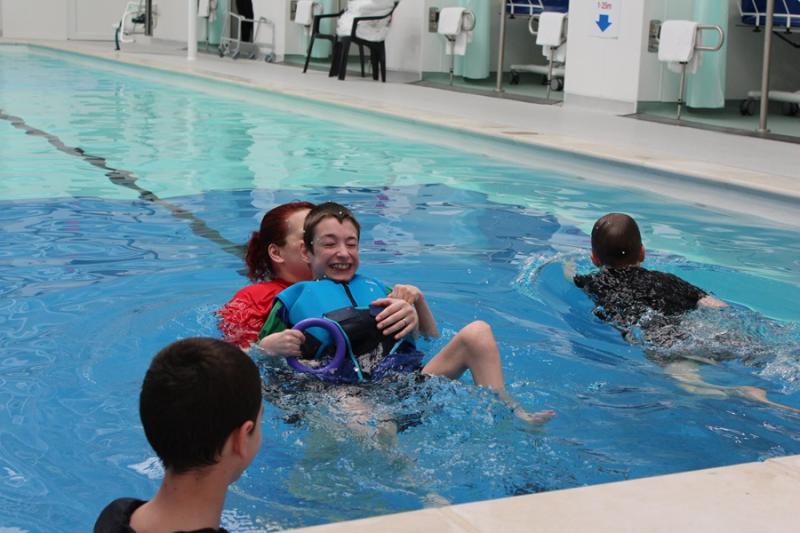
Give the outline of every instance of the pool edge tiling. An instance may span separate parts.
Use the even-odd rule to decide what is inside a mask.
[[[299,533],[355,533],[375,531],[407,532],[426,531],[520,533],[534,531],[574,532],[578,531],[651,532],[736,532],[740,531],[787,532],[796,528],[795,506],[800,499],[800,456],[795,455],[766,461],[572,489],[472,503],[293,530]]]

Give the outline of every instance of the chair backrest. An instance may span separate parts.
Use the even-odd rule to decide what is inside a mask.
[[[392,13],[398,4],[395,0],[349,0],[346,10],[339,18],[337,24],[337,35],[344,36],[350,35],[353,24],[353,19],[357,17],[380,16]],[[388,34],[391,17],[380,20],[359,22],[357,30],[357,37],[365,40],[379,42],[385,40]]]

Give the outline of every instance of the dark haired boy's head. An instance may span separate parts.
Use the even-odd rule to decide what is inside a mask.
[[[357,220],[349,209],[337,203],[327,202],[318,205],[309,212],[305,220],[304,230],[305,258],[311,266],[313,276],[318,279],[327,278],[335,281],[348,282],[356,273],[359,266],[359,254],[360,226]]]
[[[628,215],[620,213],[609,213],[597,220],[593,227],[591,235],[592,253],[592,259],[595,265],[600,266],[618,267],[633,266],[637,265],[644,260],[644,249],[642,245],[641,236],[638,226],[634,219]]]
[[[140,396],[140,415],[147,439],[167,470],[177,474],[216,464],[229,436],[247,421],[257,424],[261,406],[261,379],[256,365],[245,353],[235,346],[217,339],[197,337],[177,341],[162,349],[153,359],[144,379]]]
[[[360,240],[360,224],[350,210],[346,207],[335,202],[324,202],[311,209],[306,217],[304,225],[304,242],[308,250],[313,253],[313,248],[316,228],[325,218],[335,218],[338,222],[342,224],[346,221],[351,222],[356,229],[359,238]]]

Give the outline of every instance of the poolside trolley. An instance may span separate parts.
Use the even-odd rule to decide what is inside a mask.
[[[449,73],[449,83],[452,87],[454,79],[454,73],[455,55],[465,55],[467,43],[470,39],[470,33],[475,29],[477,21],[474,13],[470,10],[459,7],[445,7],[440,10],[437,15],[437,32],[446,39],[446,54],[450,56]]]
[[[794,29],[800,28],[800,0],[776,0],[774,5],[773,24],[773,34],[791,46],[800,49],[800,40],[791,38]],[[760,32],[762,27],[766,26],[766,0],[741,0],[738,5],[740,11],[742,23],[749,26],[753,26],[755,32]],[[787,115],[797,115],[800,110],[800,91],[776,91],[768,90],[767,99],[783,103],[783,113]],[[756,109],[757,101],[761,99],[762,91],[756,90],[747,92],[747,98],[740,103],[740,114],[745,115],[753,115]]]
[[[511,84],[519,84],[519,72],[529,72],[543,74],[546,78],[547,90],[546,99],[550,99],[551,90],[559,91],[563,89],[565,71],[567,40],[567,14],[554,11],[550,11],[533,15],[529,18],[528,29],[530,34],[536,37],[536,44],[542,47],[542,53],[547,59],[547,65],[514,65],[510,66]]]
[[[724,32],[720,26],[714,25],[701,25],[694,21],[680,20],[668,20],[661,24],[659,36],[658,59],[663,62],[667,62],[671,69],[677,70],[681,75],[679,94],[677,105],[677,120],[681,119],[682,110],[685,103],[684,98],[687,72],[696,70],[700,60],[699,52],[708,51],[717,51],[722,48],[725,38]],[[703,41],[700,37],[701,31],[716,31],[719,37],[718,43],[714,46],[706,46],[699,44]]]
[[[117,23],[113,25],[115,32],[114,38],[115,42],[115,50],[121,50],[120,43],[133,43],[136,39],[127,37],[137,34],[144,34],[148,32],[147,23],[148,0],[136,0],[127,3],[121,18]],[[150,32],[156,27],[158,19],[158,11],[157,4],[151,1],[150,4],[151,23],[149,28]]]
[[[273,62],[275,57],[275,27],[273,22],[265,17],[249,18],[229,11],[225,18],[218,51],[220,57],[228,56],[234,59],[244,56],[250,59],[256,59],[262,46],[268,49],[265,58],[265,62]],[[266,44],[257,42],[262,25],[270,27],[271,33],[270,42]],[[246,23],[253,24],[252,38],[248,41],[243,41],[242,36],[242,26]]]
[[[504,6],[500,21],[496,86],[496,92],[502,92],[503,82],[503,74],[505,55],[505,33],[507,18],[514,18],[519,15],[531,17],[538,17],[545,12],[552,12],[566,14],[569,9],[569,0],[503,0]],[[552,72],[549,65],[545,66],[533,65],[512,65],[512,83],[518,82],[519,72],[525,71],[542,73],[546,75],[551,72],[548,82],[549,87],[554,77],[561,81],[555,82],[557,89],[563,88],[563,62],[555,61]],[[565,60],[566,46],[564,42],[557,46],[550,46],[547,52],[543,49],[546,57],[551,58],[549,51],[553,51],[552,57],[557,59],[562,56]],[[529,30],[532,34],[537,36],[537,44],[539,44],[538,30],[533,30],[534,20],[529,20]],[[566,36],[566,26],[564,26],[562,35]],[[550,90],[548,89],[548,99]]]

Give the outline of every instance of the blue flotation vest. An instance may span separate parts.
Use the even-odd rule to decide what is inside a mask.
[[[276,297],[283,305],[279,315],[289,328],[307,318],[328,318],[337,322],[347,337],[349,355],[332,374],[318,377],[327,381],[350,383],[379,379],[389,372],[409,372],[418,369],[424,354],[417,351],[412,339],[406,338],[396,341],[391,337],[385,337],[377,330],[374,317],[382,308],[369,310],[371,302],[387,295],[388,289],[381,282],[357,274],[348,282],[339,282],[327,279],[296,283],[283,291]],[[307,339],[312,341],[304,346],[305,357],[320,357],[333,349],[332,342],[328,332],[321,328],[312,328],[305,330]],[[379,347],[382,351],[383,357],[368,369],[359,361],[359,357]]]

